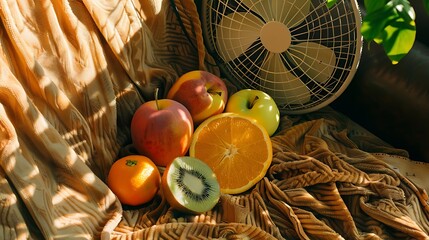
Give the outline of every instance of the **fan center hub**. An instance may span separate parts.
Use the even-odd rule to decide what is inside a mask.
[[[287,50],[291,44],[291,34],[289,28],[284,24],[280,22],[276,21],[270,21],[265,24],[262,28],[260,32],[260,38],[262,43],[265,48],[271,52],[276,53],[281,53]]]

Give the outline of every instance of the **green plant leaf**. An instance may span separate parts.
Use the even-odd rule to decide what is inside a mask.
[[[414,43],[416,34],[415,20],[415,12],[407,0],[392,0],[388,1],[370,0],[365,0],[365,4],[367,4],[370,9],[364,17],[362,25],[361,32],[365,40],[369,41],[373,41],[378,44],[382,45],[387,55],[392,62],[394,64],[398,63],[411,49]]]
[[[389,2],[388,1],[388,5],[392,6],[398,14],[398,16],[402,18],[406,21],[410,21],[415,20],[415,13],[414,9],[407,0],[393,0]]]
[[[388,23],[393,20],[395,18],[394,9],[390,6],[386,5],[381,8],[377,8],[377,10],[374,10],[364,16],[361,29],[361,32],[364,38],[369,41],[373,40],[379,36],[383,31],[386,26],[390,24]]]
[[[368,41],[373,41],[378,44],[382,45],[387,55],[392,62],[394,64],[398,63],[411,49],[414,43],[416,34],[415,17],[415,11],[408,0],[364,0],[365,13],[361,28],[361,32],[364,39]],[[424,4],[427,13],[429,14],[429,0],[422,0]],[[328,7],[332,7],[338,0],[327,0]]]
[[[327,0],[327,4],[328,8],[330,8],[334,6],[336,4],[337,0]]]
[[[414,43],[416,35],[416,30],[415,26],[414,21],[410,22],[404,22],[400,19],[396,22],[394,22],[385,28],[383,33],[383,37],[381,41],[375,41],[382,45],[387,55],[393,64],[397,64],[404,56],[406,56],[411,49]]]
[[[366,12],[369,14],[373,12],[375,12],[380,9],[385,7],[387,3],[387,0],[364,0],[364,4]]]

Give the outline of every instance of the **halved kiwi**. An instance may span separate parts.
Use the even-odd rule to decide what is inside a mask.
[[[171,207],[177,210],[188,213],[202,213],[210,210],[218,203],[220,196],[220,187],[215,174],[207,164],[200,160],[193,157],[183,156],[175,158],[169,166],[164,171],[161,184],[163,193]]]

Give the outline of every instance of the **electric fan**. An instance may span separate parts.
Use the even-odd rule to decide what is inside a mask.
[[[200,14],[204,40],[207,50],[214,59],[225,77],[239,88],[249,88],[262,90],[272,96],[278,105],[281,112],[292,114],[306,113],[317,110],[327,105],[337,98],[345,89],[355,74],[360,59],[362,47],[362,37],[360,32],[361,18],[357,2],[353,0],[339,0],[332,6],[328,7],[326,0],[203,0],[200,6]]]

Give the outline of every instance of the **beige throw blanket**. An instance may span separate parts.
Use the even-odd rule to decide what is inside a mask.
[[[122,206],[104,182],[110,167],[119,156],[133,152],[131,145],[129,127],[132,114],[141,103],[152,98],[153,88],[160,87],[164,95],[179,74],[196,69],[205,69],[218,73],[212,61],[205,51],[196,6],[192,0],[174,0],[185,27],[185,34],[168,0],[33,0],[0,0],[0,213],[0,239],[270,239],[429,239],[428,196],[424,190],[384,162],[382,158],[400,156],[407,158],[406,152],[392,148],[334,111],[326,109],[308,115],[282,118],[281,131],[273,137],[274,159],[267,176],[248,192],[240,195],[223,195],[220,202],[212,211],[199,215],[182,215],[172,210],[161,195],[146,205],[134,208]]]

